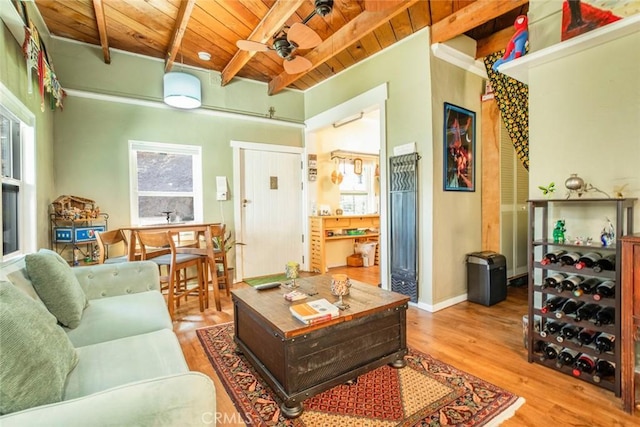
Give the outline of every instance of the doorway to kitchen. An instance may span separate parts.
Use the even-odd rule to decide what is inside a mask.
[[[386,213],[386,177],[385,101],[387,97],[386,83],[337,106],[306,120],[305,171],[306,190],[304,194],[306,215],[305,234],[305,270],[315,270],[319,264],[323,269],[343,267],[349,263],[348,257],[358,251],[364,260],[380,269],[379,282],[384,288],[388,288],[388,269]],[[323,230],[323,236],[311,230],[310,224],[319,222],[318,217],[323,217],[321,223],[327,224],[327,216],[345,223],[350,220],[359,226],[355,229],[349,226],[339,230],[340,235],[334,235],[334,230]],[[363,245],[367,241],[377,241],[374,255],[368,252],[372,245]],[[346,233],[365,233],[363,238],[353,238]],[[367,227],[358,227],[363,224],[362,218],[376,225]],[[320,263],[314,262],[318,256],[322,258]],[[376,234],[370,238],[365,237]]]

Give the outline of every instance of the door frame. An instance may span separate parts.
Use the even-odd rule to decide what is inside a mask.
[[[386,101],[388,97],[387,83],[385,82],[342,103],[326,110],[310,118],[305,121],[305,155],[315,152],[315,133],[322,128],[329,126],[338,121],[352,116],[377,110],[379,111],[380,152],[379,156],[380,176],[380,201],[379,205],[380,225],[379,243],[380,251],[380,277],[382,288],[390,290],[388,240],[388,212],[387,179],[388,167],[387,163],[386,116]],[[304,254],[305,264],[304,269],[308,271],[310,257],[309,238],[310,234],[309,221],[303,221],[303,228],[305,239]],[[303,193],[303,219],[309,217],[311,209],[308,201],[316,198],[315,193],[311,194],[307,184]],[[307,162],[303,162],[303,183],[307,172]]]
[[[241,244],[244,233],[242,218],[242,199],[241,197],[244,175],[241,169],[241,150],[249,150],[269,152],[274,152],[298,154],[302,163],[303,148],[290,146],[243,141],[231,140],[230,145],[233,150],[233,194],[237,197],[233,197],[234,219],[236,242]],[[243,263],[244,259],[244,253],[242,245],[238,245],[235,252],[236,262],[236,281],[244,279]],[[303,233],[305,229],[305,211],[304,207],[305,203],[305,192],[303,191],[302,197],[301,216],[300,221],[301,221]],[[303,244],[302,249],[302,255],[305,256],[305,249]],[[301,177],[303,183],[304,181],[303,176],[301,171]]]

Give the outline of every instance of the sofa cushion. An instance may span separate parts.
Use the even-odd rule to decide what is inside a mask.
[[[0,413],[4,414],[36,406],[60,401],[63,396],[63,391],[68,374],[77,364],[78,356],[67,336],[57,324],[55,318],[39,303],[30,298],[8,282],[0,282],[0,361]]]
[[[155,378],[163,376],[188,372],[188,368],[176,336],[171,330],[163,330],[77,348],[80,360],[77,366],[69,376],[64,393],[64,400],[73,399],[132,382]]]
[[[45,252],[26,255],[25,262],[27,273],[35,289],[47,308],[58,320],[62,324],[70,328],[74,328],[78,326],[82,317],[82,313],[88,302],[86,297],[77,279],[70,266],[58,255]]]
[[[164,329],[172,330],[172,322],[169,316],[166,304],[161,293],[157,291],[143,292],[92,300],[90,305],[84,310],[80,324],[76,329],[65,329],[71,341],[75,347],[79,347]]]

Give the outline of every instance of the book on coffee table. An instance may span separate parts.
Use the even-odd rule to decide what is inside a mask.
[[[316,300],[290,306],[290,310],[293,316],[299,320],[307,324],[311,324],[332,319],[338,317],[340,313],[338,308],[325,299]]]

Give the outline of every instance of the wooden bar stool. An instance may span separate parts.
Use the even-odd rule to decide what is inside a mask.
[[[171,317],[173,318],[174,309],[180,305],[180,298],[184,297],[195,292],[198,295],[201,313],[205,309],[206,287],[203,265],[205,256],[188,253],[181,253],[181,248],[177,247],[173,237],[173,233],[168,231],[159,232],[155,231],[137,231],[136,235],[141,249],[141,259],[155,262],[160,268],[165,267],[167,274],[160,278],[162,290],[166,290],[168,307]],[[188,284],[182,286],[180,280],[180,271],[191,267],[196,267],[197,273],[197,287],[189,288]]]
[[[120,229],[101,232],[99,231],[95,231],[96,240],[98,245],[99,256],[98,261],[99,264],[108,264],[126,262],[128,261],[128,243],[124,232]],[[123,247],[124,255],[113,257],[108,257],[109,247],[120,243],[123,243]]]

